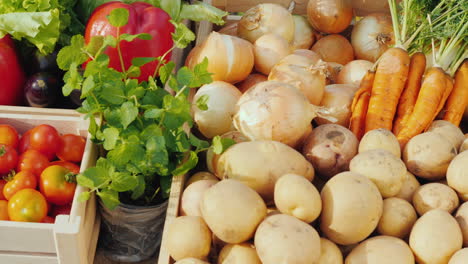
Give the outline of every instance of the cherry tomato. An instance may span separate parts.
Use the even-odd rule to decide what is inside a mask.
[[[42,221],[42,223],[51,223],[51,224],[55,223],[55,218],[48,216],[46,216]]]
[[[30,148],[37,150],[47,156],[50,161],[55,157],[56,152],[61,148],[62,142],[61,138],[57,130],[53,126],[43,124],[35,127],[31,130],[30,135]]]
[[[84,138],[80,136],[72,134],[66,134],[61,137],[63,142],[62,146],[56,154],[59,159],[64,161],[77,162],[81,162],[85,147],[86,142]]]
[[[16,130],[16,129],[9,125],[3,124],[1,125],[0,126],[0,144],[3,144],[11,146],[16,149],[18,145],[19,140],[18,133]]]
[[[12,147],[7,145],[1,144],[0,145],[0,174],[6,174],[10,172],[11,170],[15,168],[18,161],[18,155],[16,150]]]
[[[27,150],[30,149],[30,131],[32,130],[29,130],[23,134],[19,142],[19,144],[18,149],[19,153],[23,153]]]
[[[37,181],[36,177],[31,171],[23,170],[16,174],[5,186],[3,192],[3,194],[7,200],[11,199],[12,196],[17,192],[23,189],[29,188],[34,189],[36,189],[37,185]]]
[[[3,194],[4,186],[5,186],[7,182],[5,180],[1,179],[0,180],[0,200],[6,200],[5,196]]]
[[[4,200],[0,200],[0,220],[8,221],[9,220],[8,209],[8,201]]]
[[[74,163],[65,161],[54,161],[49,163],[49,166],[56,165],[58,165],[66,168],[72,172],[76,174],[78,174],[80,171],[80,167]]]
[[[71,204],[66,204],[64,205],[55,205],[53,208],[52,212],[50,214],[51,216],[56,217],[58,215],[70,215],[71,208]]]
[[[32,189],[24,189],[17,192],[8,202],[8,214],[11,221],[32,222],[40,222],[44,219],[47,214],[47,203],[45,198],[39,191]]]
[[[32,171],[36,176],[37,179],[39,180],[41,174],[44,169],[49,166],[49,162],[46,156],[45,156],[36,150],[30,149],[20,155],[18,162],[18,164],[17,171],[21,171],[26,170]]]
[[[40,190],[44,195],[49,202],[56,205],[63,205],[72,202],[76,186],[73,173],[69,170],[61,166],[54,165],[46,168],[42,173],[40,179]],[[72,179],[71,182],[67,181],[70,175]]]

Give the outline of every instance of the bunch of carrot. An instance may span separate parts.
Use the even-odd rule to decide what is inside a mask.
[[[360,139],[367,131],[379,128],[384,128],[394,132],[403,147],[413,137],[427,129],[434,119],[441,113],[442,118],[458,126],[468,103],[468,64],[466,48],[467,25],[466,12],[466,0],[456,3],[450,0],[441,1],[434,9],[427,19],[422,18],[418,26],[414,25],[414,30],[412,35],[407,36],[408,28],[408,20],[403,18],[402,32],[399,31],[399,20],[395,0],[388,0],[391,8],[396,43],[395,47],[389,49],[382,55],[377,63],[375,72],[369,72],[361,82],[361,87],[355,95],[351,108],[352,114],[350,124],[350,128],[356,135]],[[438,39],[439,48],[436,55],[434,44],[434,35],[428,36],[424,31],[434,33],[434,27],[439,31],[445,26],[454,28],[452,23],[454,16],[462,15],[461,22],[454,31],[452,36]],[[408,53],[407,48],[416,41],[424,45],[429,46],[436,64],[426,70],[426,57],[424,53],[415,51],[414,44]],[[415,0],[402,0],[402,16],[410,16],[411,6]],[[454,80],[451,76],[458,67]],[[456,57],[448,56],[455,51]],[[426,47],[419,45],[420,50]]]

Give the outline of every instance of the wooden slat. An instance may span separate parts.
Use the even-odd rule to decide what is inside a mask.
[[[9,264],[59,264],[59,263],[55,254],[23,254],[20,252],[12,252],[0,251],[0,254],[1,258],[0,263]]]
[[[13,251],[27,253],[25,252],[40,253],[48,253],[55,254],[56,252],[53,234],[53,224],[31,223],[25,223],[5,221],[0,221],[0,251]],[[3,255],[0,254],[0,263],[7,263],[9,262],[4,262]]]
[[[229,12],[245,12],[250,8],[256,5],[263,3],[275,3],[283,6],[288,9],[293,1],[294,5],[293,13],[298,14],[305,15],[307,12],[307,8],[308,0],[267,0],[269,1],[261,0],[212,0],[212,5],[219,8]]]

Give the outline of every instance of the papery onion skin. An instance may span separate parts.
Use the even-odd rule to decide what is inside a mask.
[[[320,55],[324,61],[329,62],[335,62],[340,64],[345,65],[354,59],[354,52],[353,48],[351,44],[347,39],[340,35],[335,34],[329,35],[324,37],[317,41],[311,49],[313,51]]]
[[[236,85],[240,92],[244,93],[249,89],[258,83],[263,82],[268,80],[268,77],[262,74],[256,73],[252,73],[244,80]]]
[[[283,38],[273,33],[269,33],[262,36],[255,41],[254,46],[254,54],[255,68],[257,71],[267,75],[269,74],[271,70],[279,61],[290,53],[290,46],[288,42]]]
[[[337,79],[336,83],[339,84],[351,84],[357,86],[359,86],[362,79],[369,70],[373,67],[373,63],[369,61],[363,60],[354,60],[344,66],[341,70],[337,77]]]
[[[331,121],[320,117],[315,119],[318,125],[329,124],[337,124],[348,128],[351,112],[350,107],[355,93],[359,88],[359,86],[352,85],[346,84],[334,84],[332,85],[327,85],[325,88],[325,93],[323,97],[322,101],[320,105],[326,108],[330,113],[328,114],[323,114],[320,116],[327,117],[331,117],[337,119],[336,123]]]
[[[237,32],[238,36],[253,43],[260,37],[268,33],[273,33],[285,38],[290,44],[294,38],[294,19],[287,9],[277,4],[264,3],[266,4],[260,4],[253,7],[246,11],[239,22]]]
[[[223,81],[231,83],[236,83],[245,79],[252,71],[254,64],[254,60],[253,45],[249,42],[243,39],[233,36],[221,34],[213,31],[202,44],[194,48],[189,54],[186,60],[186,65],[191,69],[203,61],[205,57],[208,59],[208,66],[207,71],[213,73],[212,78],[215,81]]]
[[[391,16],[383,13],[376,13],[365,17],[354,26],[351,36],[351,44],[355,53],[356,59],[369,60],[367,61],[375,62],[390,46],[394,44],[394,37]]]
[[[317,63],[318,61],[322,59],[320,55],[315,52],[312,51],[307,49],[296,49],[292,54],[300,55],[301,56],[311,59],[313,64]]]
[[[309,103],[306,97],[298,90],[291,85],[275,81],[268,81],[257,84],[242,95],[237,104],[237,111],[234,117],[234,125],[236,129],[251,140],[271,140],[281,142],[290,146],[295,145],[309,128],[311,120],[316,116],[316,107]]]
[[[209,138],[226,133],[235,129],[232,123],[232,117],[235,112],[237,103],[242,94],[236,87],[229,83],[220,81],[215,81],[200,88],[195,95],[193,101],[196,102],[202,95],[207,95],[208,99],[207,103],[208,109],[206,110],[199,109],[196,104],[192,105],[193,116],[199,130],[205,137]]]
[[[350,0],[309,0],[307,7],[307,13],[309,21],[313,27],[318,31],[330,34],[336,34],[341,32],[345,30],[350,24],[352,20],[353,16],[353,11]]]
[[[338,76],[340,72],[344,66],[341,64],[334,62],[328,62],[327,65],[327,70],[326,74],[327,80],[326,84],[328,85],[330,84],[334,84],[337,82]]]
[[[306,18],[302,16],[298,15],[293,15],[295,29],[293,42],[292,43],[291,48],[293,51],[299,49],[309,49],[315,41],[315,35],[313,29]]]
[[[237,36],[237,33],[238,21],[234,22],[232,22],[232,23],[225,26],[218,31],[218,33],[227,35],[236,36]]]

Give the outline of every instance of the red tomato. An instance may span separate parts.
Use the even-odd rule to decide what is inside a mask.
[[[54,206],[51,214],[50,215],[54,217],[56,217],[58,215],[70,215],[71,208],[71,204],[66,204],[64,205],[56,205]]]
[[[40,222],[44,219],[47,214],[47,203],[44,196],[36,190],[32,189],[24,189],[17,192],[8,202],[8,214],[11,221],[32,222]]]
[[[23,189],[31,188],[32,189],[36,189],[37,185],[37,181],[36,177],[31,171],[23,170],[16,174],[5,186],[3,192],[3,194],[7,200],[11,199],[12,196],[17,192]]]
[[[56,165],[58,165],[66,168],[72,172],[76,174],[78,174],[80,171],[80,167],[77,165],[71,162],[63,161],[54,161],[50,163],[49,162],[49,166]]]
[[[6,174],[8,173],[15,168],[18,161],[18,155],[16,150],[12,147],[7,145],[1,144],[0,145],[0,175],[2,174]]]
[[[64,161],[77,162],[81,162],[85,147],[86,142],[84,138],[80,136],[71,134],[66,134],[61,137],[62,139],[62,145],[58,152],[56,154],[59,159]]]
[[[3,144],[11,146],[16,149],[18,145],[19,140],[18,133],[16,130],[16,129],[9,125],[3,124],[4,125],[0,125],[0,144]]]
[[[3,194],[4,186],[5,186],[7,182],[5,180],[1,179],[0,180],[0,200],[6,200],[6,199]]]
[[[55,218],[48,216],[46,216],[42,221],[42,223],[49,223],[51,224],[55,223]]]
[[[9,220],[8,209],[8,201],[4,200],[0,200],[0,220],[8,221]]]
[[[48,166],[49,166],[49,162],[46,156],[45,156],[36,150],[30,149],[23,153],[19,158],[18,164],[17,171],[28,170],[32,171],[36,176],[37,179],[39,180],[41,174],[44,169]]]
[[[29,130],[23,134],[19,142],[19,144],[18,149],[19,153],[23,153],[30,148],[30,134],[31,130]]]
[[[16,52],[14,43],[9,35],[7,35],[0,39],[0,81],[1,79],[0,105],[18,105],[22,103],[24,99],[24,95],[23,86],[25,79],[25,75],[21,67],[19,59]],[[0,1],[3,4],[4,1]]]
[[[61,147],[62,143],[60,135],[56,129],[52,126],[43,124],[35,127],[31,130],[30,135],[30,147],[44,154],[50,160],[54,159],[56,153]]]
[[[55,165],[46,168],[42,173],[40,179],[40,190],[44,195],[49,202],[56,205],[63,205],[72,202],[76,186],[76,183],[67,181],[68,175],[73,174],[67,169],[61,166]],[[72,177],[74,181],[74,174]]]

